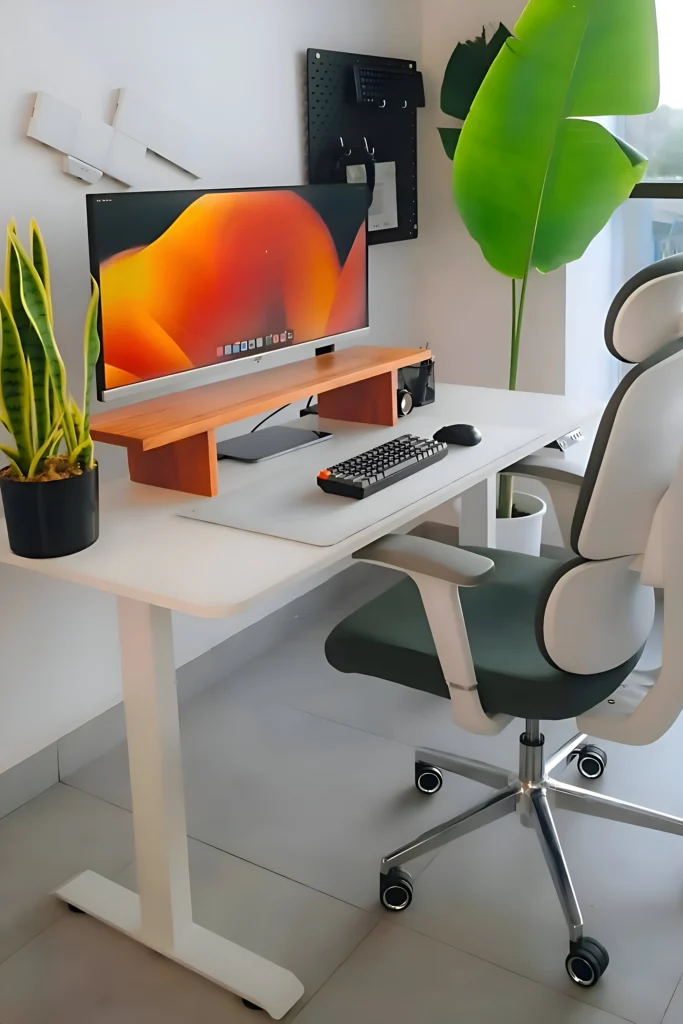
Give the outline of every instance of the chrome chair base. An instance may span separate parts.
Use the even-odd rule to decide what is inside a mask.
[[[535,828],[569,930],[570,952],[566,966],[572,980],[585,987],[595,984],[608,962],[607,952],[595,940],[584,938],[582,915],[551,811],[553,804],[559,808],[683,836],[683,819],[623,801],[554,779],[550,774],[575,754],[588,737],[580,734],[564,745],[546,761],[544,755],[544,740],[537,721],[526,721],[526,731],[520,738],[520,766],[517,774],[486,763],[435,750],[421,749],[416,752],[416,761],[426,773],[428,766],[467,778],[495,789],[493,794],[469,810],[421,835],[384,858],[381,867],[380,894],[386,908],[397,911],[406,909],[412,900],[412,885],[406,872],[400,870],[401,866],[426,853],[436,850],[461,837],[512,813],[517,813],[524,827]],[[577,954],[586,945],[589,970]],[[605,964],[595,977],[593,958]],[[421,790],[426,793],[439,791],[440,785]],[[596,953],[595,946],[605,954],[603,959]],[[440,778],[440,772],[432,772],[432,778]]]

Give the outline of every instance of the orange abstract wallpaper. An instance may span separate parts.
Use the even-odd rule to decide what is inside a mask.
[[[367,326],[367,253],[364,208],[353,197],[353,242],[342,260],[334,235],[335,225],[345,213],[332,208],[331,227],[319,210],[300,194],[304,189],[205,193],[190,203],[157,238],[144,245],[135,245],[108,256],[99,265],[105,389],[109,389],[213,364],[234,356],[253,355],[282,336],[282,343],[299,344]]]

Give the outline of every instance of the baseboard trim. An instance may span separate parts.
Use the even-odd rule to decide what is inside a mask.
[[[0,819],[11,813],[55,784],[59,781],[57,742],[49,746],[9,769],[0,775]]]

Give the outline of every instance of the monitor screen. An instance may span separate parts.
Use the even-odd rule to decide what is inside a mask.
[[[102,347],[97,373],[98,397],[117,389],[256,356],[368,327],[367,246],[367,188],[361,185],[337,184],[254,190],[179,191],[102,194],[87,197],[91,269],[101,288],[100,324]]]

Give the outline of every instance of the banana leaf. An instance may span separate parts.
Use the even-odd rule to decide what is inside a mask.
[[[0,385],[2,389],[3,405],[7,418],[8,424],[16,445],[16,459],[11,458],[22,476],[27,473],[33,456],[30,431],[29,390],[27,367],[18,332],[4,296],[0,293],[0,321],[2,341],[2,347],[0,351]]]
[[[645,173],[647,159],[594,121],[578,119],[599,116],[644,114],[657,108],[659,95],[658,44],[655,0],[530,0],[511,37],[502,47],[475,98],[461,134],[454,156],[454,197],[467,227],[493,268],[512,278],[524,279],[532,266],[547,273],[581,256]]]
[[[451,128],[439,127],[438,129],[445,152],[449,159],[453,160],[462,129],[460,128]]]
[[[511,35],[510,31],[501,23],[491,39],[487,41],[485,27],[479,37],[457,45],[448,63],[442,85],[440,106],[445,114],[464,121],[468,115],[475,97],[492,64],[505,42]],[[440,128],[439,131],[446,154],[452,160],[460,137],[461,127]]]
[[[490,68],[506,41],[512,33],[501,23],[491,39],[487,42],[485,29],[474,39],[457,45],[448,63],[442,85],[440,101],[441,110],[448,115],[464,121],[468,115],[474,100]]]
[[[20,290],[21,302],[31,324],[40,339],[46,358],[58,408],[63,415],[64,433],[69,451],[73,450],[78,443],[69,409],[66,388],[66,370],[55,340],[49,316],[47,296],[41,279],[17,238],[12,238],[12,247],[18,258],[20,273]]]

